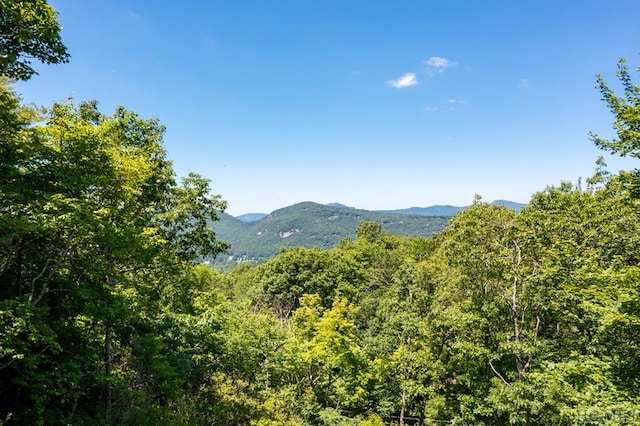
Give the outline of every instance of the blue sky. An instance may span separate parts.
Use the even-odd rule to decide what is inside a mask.
[[[165,145],[179,177],[193,170],[211,180],[213,190],[229,202],[228,213],[268,212],[300,201],[337,202],[364,209],[390,209],[439,204],[468,205],[477,193],[486,200],[505,199],[527,203],[532,193],[567,180],[575,182],[592,174],[596,157],[602,154],[590,143],[588,131],[611,137],[611,117],[595,86],[595,73],[600,73],[616,88],[616,60],[625,57],[633,70],[640,64],[640,0],[548,0],[492,1],[469,0],[395,1],[357,0],[190,1],[56,0],[49,3],[59,11],[64,40],[72,56],[70,64],[37,67],[41,75],[16,86],[25,101],[45,105],[70,96],[78,100],[97,99],[104,114],[121,104],[145,117],[156,117],[167,126]],[[633,161],[607,157],[611,171],[638,166]]]

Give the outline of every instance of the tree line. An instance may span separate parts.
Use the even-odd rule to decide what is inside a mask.
[[[401,424],[504,425],[638,424],[640,417],[640,175],[636,170],[610,174],[602,160],[585,186],[564,183],[535,194],[520,213],[477,200],[452,220],[447,228],[429,239],[391,235],[374,222],[361,222],[356,236],[331,249],[289,248],[261,265],[244,264],[222,273],[200,262],[226,249],[208,225],[226,208],[220,196],[212,195],[207,181],[194,173],[178,181],[162,144],[163,125],[123,108],[105,116],[94,102],[61,101],[45,109],[22,104],[9,79],[29,79],[27,56],[53,63],[68,60],[54,12],[43,0],[23,2],[0,0],[3,43],[0,92],[0,424],[367,425]],[[614,117],[615,140],[591,135],[598,147],[617,154],[640,157],[640,92],[623,60],[617,70],[624,94],[618,96],[600,76],[596,82]]]

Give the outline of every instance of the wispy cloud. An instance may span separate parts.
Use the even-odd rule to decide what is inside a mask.
[[[445,101],[441,101],[442,107],[438,106],[428,106],[424,107],[423,111],[428,113],[432,113],[446,110],[455,111],[457,107],[464,104],[464,102],[456,99],[450,98]]]
[[[402,76],[394,80],[387,80],[386,83],[388,85],[400,89],[412,86],[419,84],[415,74],[416,73],[407,73]]]
[[[517,84],[517,87],[524,90],[532,88],[532,84],[529,79],[520,79]]]
[[[447,102],[448,105],[450,110],[455,110],[456,108],[456,106],[463,104],[463,101],[458,100],[454,99],[448,99]]]
[[[454,66],[458,64],[457,63],[448,59],[442,57],[434,56],[423,62],[427,67],[427,70],[430,75],[433,75],[434,72],[441,73],[446,69]]]

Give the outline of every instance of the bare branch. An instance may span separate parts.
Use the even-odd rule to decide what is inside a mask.
[[[508,381],[507,383],[506,379],[496,370],[491,361],[487,362],[492,370],[501,381],[506,385],[510,387],[511,387],[511,385]]]

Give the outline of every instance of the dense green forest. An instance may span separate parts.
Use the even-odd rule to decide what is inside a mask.
[[[376,222],[362,221],[355,236],[330,249],[289,248],[259,266],[244,264],[223,273],[199,262],[226,250],[209,226],[226,208],[220,196],[212,195],[207,181],[195,174],[177,181],[162,144],[163,126],[120,107],[111,116],[100,113],[95,102],[63,101],[42,109],[22,104],[9,79],[27,79],[34,73],[25,57],[52,63],[67,61],[54,10],[43,0],[23,2],[0,0],[0,71],[5,78],[0,85],[0,424],[353,425],[413,424],[502,425],[640,424],[640,170],[610,174],[600,159],[594,176],[583,186],[566,183],[537,192],[520,212],[477,200],[432,238],[394,236]],[[640,92],[623,60],[618,73],[624,94],[618,95],[599,77],[596,83],[613,115],[617,139],[609,140],[592,134],[593,143],[611,153],[640,158]]]

